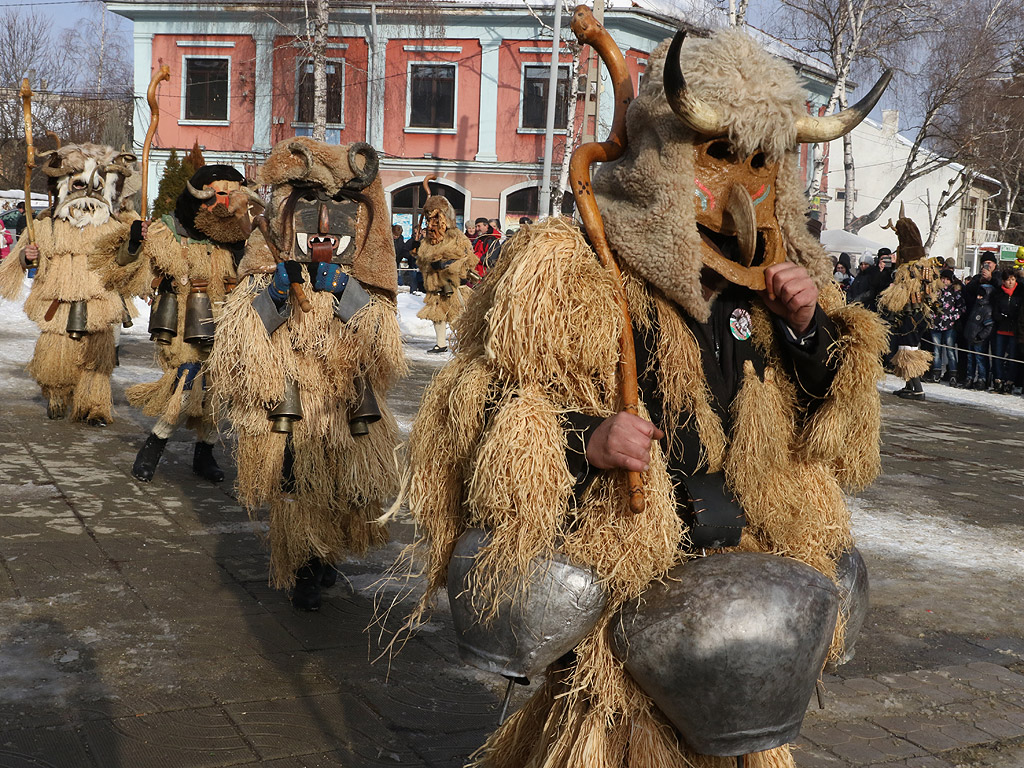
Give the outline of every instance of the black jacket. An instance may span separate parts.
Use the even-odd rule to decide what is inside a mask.
[[[734,311],[740,309],[750,311],[753,293],[744,288],[731,288],[714,302],[708,323],[700,323],[687,316],[685,319],[701,350],[702,366],[711,394],[711,405],[721,420],[727,436],[732,432],[732,417],[730,407],[741,386],[745,361],[750,361],[759,375],[764,373],[765,361],[751,339],[736,339],[730,331],[730,319]],[[815,315],[816,334],[803,346],[790,339],[781,320],[775,322],[775,334],[786,372],[796,379],[798,396],[808,403],[827,397],[838,363],[828,351],[840,334],[831,320],[819,307]],[[663,399],[658,383],[657,328],[646,334],[635,326],[634,335],[637,357],[638,383],[652,422],[664,431],[665,419]],[[699,465],[702,452],[696,419],[677,419],[672,453],[668,458],[668,468],[673,477],[688,477],[704,470]],[[577,480],[577,495],[589,484],[592,474],[585,457],[585,447],[591,435],[604,419],[571,413],[564,415],[571,431],[567,460],[570,471]],[[685,505],[686,501],[678,497],[685,489],[677,489],[677,502]],[[668,447],[667,434],[661,447]]]
[[[1007,295],[1001,287],[992,291],[990,297],[992,301],[992,314],[995,325],[995,332],[1016,334],[1022,306],[1022,289],[1018,284],[1012,295]]]
[[[975,299],[972,309],[969,310],[964,328],[964,341],[968,344],[978,344],[987,340],[993,331],[994,325],[992,307],[988,298],[979,296]]]

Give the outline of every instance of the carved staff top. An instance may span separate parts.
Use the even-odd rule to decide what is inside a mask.
[[[35,244],[33,217],[31,205],[31,177],[35,164],[35,152],[32,133],[31,99],[32,93],[28,78],[23,78],[20,93],[23,105],[26,145],[26,167],[24,185],[26,225],[30,243]]]
[[[623,410],[637,414],[639,397],[636,357],[630,315],[619,268],[605,236],[604,225],[591,187],[590,166],[595,162],[607,162],[620,158],[626,147],[625,117],[626,109],[633,98],[632,82],[622,53],[607,31],[596,19],[587,6],[580,5],[575,8],[571,28],[580,43],[589,45],[597,51],[609,72],[613,85],[615,99],[613,121],[608,139],[603,142],[590,142],[577,148],[570,159],[570,176],[572,191],[586,231],[603,266],[614,276],[615,298],[623,319],[623,325],[620,337],[619,392]],[[646,507],[641,472],[628,471],[629,506],[633,513],[642,513]]]
[[[147,91],[147,99],[151,112],[151,119],[144,142],[142,157],[142,182],[140,212],[141,217],[145,220],[147,212],[148,188],[148,166],[150,147],[159,122],[159,107],[156,96],[159,83],[170,78],[170,71],[168,65],[162,65],[153,77]]]

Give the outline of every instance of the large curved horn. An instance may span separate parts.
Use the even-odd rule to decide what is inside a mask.
[[[685,30],[679,30],[675,35],[666,56],[663,73],[663,82],[667,100],[673,111],[690,129],[701,135],[714,136],[723,133],[722,120],[717,111],[689,92],[682,71],[680,61],[680,52],[686,36]]]
[[[302,176],[307,176],[315,165],[315,160],[310,149],[300,142],[293,141],[288,144],[289,151],[302,157],[306,165],[306,169]]]
[[[800,117],[797,123],[797,141],[803,143],[814,143],[831,141],[848,133],[866,117],[877,102],[893,77],[893,69],[887,69],[864,98],[854,105],[833,115],[823,117],[809,116]]]
[[[261,196],[257,194],[254,190],[244,185],[242,185],[239,190],[244,193],[252,203],[258,206],[262,209],[266,209],[266,203]]]
[[[190,195],[199,200],[208,200],[214,197],[217,192],[213,189],[206,189],[198,190],[192,185],[190,181],[186,181],[186,187]]]
[[[369,186],[376,177],[379,169],[379,160],[376,150],[370,145],[364,142],[354,142],[348,150],[348,161],[351,169],[356,175],[343,186],[347,189],[359,191]]]

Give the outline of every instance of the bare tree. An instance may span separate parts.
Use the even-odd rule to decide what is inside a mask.
[[[837,78],[823,114],[830,114],[838,108],[846,108],[850,78],[858,64],[881,63],[890,67],[899,57],[899,50],[934,22],[934,0],[780,0],[784,9],[776,31],[806,52],[825,58],[832,66]],[[827,157],[818,144],[808,194],[813,197],[820,188]],[[855,170],[851,136],[844,138],[844,163],[847,190],[855,188]],[[847,222],[853,218],[853,195],[847,195],[845,217]],[[866,78],[870,77],[868,65],[858,69]]]
[[[846,229],[855,232],[877,219],[892,204],[911,182],[955,162],[970,166],[972,159],[965,146],[942,140],[948,135],[949,115],[957,113],[961,105],[979,91],[991,87],[990,79],[995,63],[1003,61],[1018,39],[1023,8],[1021,0],[961,0],[944,5],[945,22],[942,29],[928,30],[921,35],[925,44],[921,73],[910,81],[916,85],[918,123],[911,128],[911,146],[900,174],[874,207],[848,221]]]
[[[998,231],[1000,239],[1016,242],[1024,241],[1024,122],[1024,45],[1018,42],[1003,56],[993,50],[986,86],[968,93],[965,98],[939,120],[939,128],[943,133],[943,146],[948,151],[959,151],[965,162],[978,172],[995,179],[1001,186],[999,193],[990,200],[990,210],[993,214],[990,228]]]
[[[309,0],[304,0],[308,47],[313,66],[313,120],[312,139],[319,141],[326,141],[327,95],[327,62],[326,57],[329,11],[329,0],[313,0],[314,8],[313,16],[310,17],[308,4]]]

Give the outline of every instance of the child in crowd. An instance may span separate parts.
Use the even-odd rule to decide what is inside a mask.
[[[965,303],[961,291],[961,285],[956,279],[954,272],[949,269],[943,269],[940,273],[942,288],[932,311],[931,337],[934,348],[932,371],[924,377],[926,382],[951,381],[956,379],[957,368],[956,339],[956,325],[965,313]]]
[[[964,329],[964,339],[972,351],[968,358],[967,370],[964,385],[970,389],[983,390],[987,389],[988,359],[985,355],[985,343],[993,331],[994,323],[990,295],[993,289],[991,284],[985,283],[974,286],[972,290],[975,299]]]

